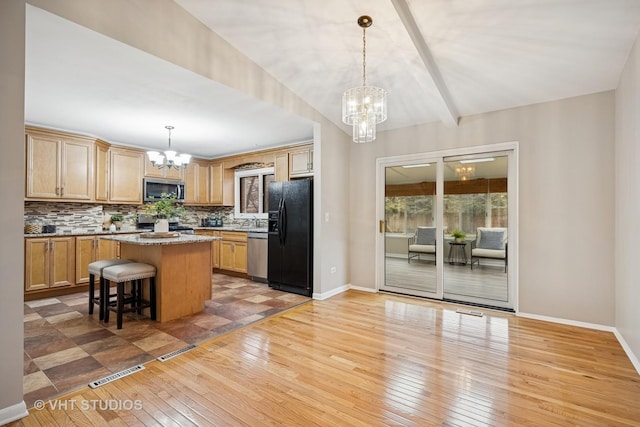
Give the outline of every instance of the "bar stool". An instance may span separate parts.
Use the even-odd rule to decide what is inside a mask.
[[[99,305],[99,320],[104,320],[105,307],[102,303],[109,300],[109,296],[103,295],[104,282],[102,274],[104,268],[122,264],[131,263],[132,261],[125,259],[107,259],[93,262],[88,265],[89,277],[89,307],[88,312],[91,316],[93,314],[94,304]],[[99,276],[99,296],[95,298],[95,276]]]
[[[117,289],[115,305],[109,301],[105,304],[105,312],[104,321],[109,322],[109,311],[115,311],[117,316],[117,329],[122,329],[123,312],[136,312],[141,315],[143,308],[150,307],[150,316],[151,320],[156,320],[156,299],[155,280],[156,270],[155,266],[143,263],[131,262],[131,263],[116,265],[110,267],[104,268],[103,273],[105,294],[109,293],[108,289],[111,281],[117,283]],[[148,279],[149,287],[149,300],[142,300],[142,287],[143,279]],[[125,282],[131,282],[131,294],[125,295]],[[125,308],[125,304],[131,303],[130,307]]]

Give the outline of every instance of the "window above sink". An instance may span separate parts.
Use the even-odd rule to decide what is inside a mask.
[[[235,210],[234,214],[235,218],[267,219],[268,213],[268,183],[275,181],[275,173],[273,167],[259,169],[239,170],[235,171]]]

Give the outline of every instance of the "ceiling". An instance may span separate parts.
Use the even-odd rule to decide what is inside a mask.
[[[355,22],[363,13],[372,16],[374,23],[367,31],[367,83],[388,90],[388,120],[379,126],[379,131],[438,121],[455,127],[460,117],[614,89],[640,27],[640,2],[636,0],[323,0],[175,0],[178,4],[250,58],[321,113],[349,133],[351,128],[341,123],[341,98],[343,90],[362,84],[362,31]],[[26,88],[26,123],[91,134],[113,143],[160,149],[167,145],[166,125],[173,125],[172,144],[175,150],[209,158],[312,139],[312,122],[296,116],[30,5],[27,10]]]

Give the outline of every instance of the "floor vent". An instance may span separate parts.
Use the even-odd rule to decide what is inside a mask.
[[[483,317],[483,312],[474,310],[462,309],[457,309],[456,312],[460,314],[473,315],[471,316]]]
[[[189,351],[197,347],[195,344],[192,344],[188,346],[158,357],[157,360],[163,362],[179,355]]]
[[[89,383],[89,387],[93,389],[126,376],[144,369],[144,365],[137,365],[132,367],[113,374],[98,380]]]

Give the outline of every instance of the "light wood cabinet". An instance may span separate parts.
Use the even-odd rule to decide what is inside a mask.
[[[133,150],[112,147],[110,150],[109,168],[110,166],[109,177],[109,201],[113,203],[142,203],[142,186],[144,161],[142,152]]]
[[[99,235],[93,235],[89,236],[77,236],[75,247],[75,285],[89,283],[89,276],[88,265],[92,262],[105,259],[113,259],[118,258],[118,242],[101,239]]]
[[[185,204],[206,205],[211,204],[210,185],[210,168],[208,163],[204,162],[192,161],[187,167],[185,179]]]
[[[106,202],[109,198],[109,151],[110,145],[102,141],[96,141],[95,148],[95,200]]]
[[[178,169],[172,168],[162,167],[164,168],[158,168],[153,165],[146,154],[144,154],[145,163],[144,166],[144,177],[151,178],[176,179],[175,180],[183,181],[185,178],[185,169],[183,168]]]
[[[212,250],[212,267],[218,269],[216,268],[220,268],[220,240],[215,240],[211,242]],[[220,237],[220,231],[214,230],[195,230],[195,234],[211,236],[216,237]]]
[[[222,163],[214,163],[209,166],[210,173],[211,195],[211,203],[217,205],[223,205],[224,203],[223,194],[224,196],[224,169]]]
[[[304,177],[313,175],[314,170],[313,165],[313,146],[311,145],[304,148],[300,148],[299,150],[291,151],[289,154],[289,178],[298,177]]]
[[[93,141],[68,137],[63,134],[29,131],[26,135],[26,198],[31,199],[60,199],[73,201],[88,200],[93,200],[94,194],[94,146]]]
[[[275,181],[289,181],[289,156],[287,152],[275,155]]]
[[[25,291],[34,291],[74,285],[75,281],[75,237],[56,237],[54,238],[34,238],[26,239],[25,244]]]
[[[220,243],[220,269],[243,273],[247,272],[247,232],[227,232],[223,231],[219,233],[221,238]]]

